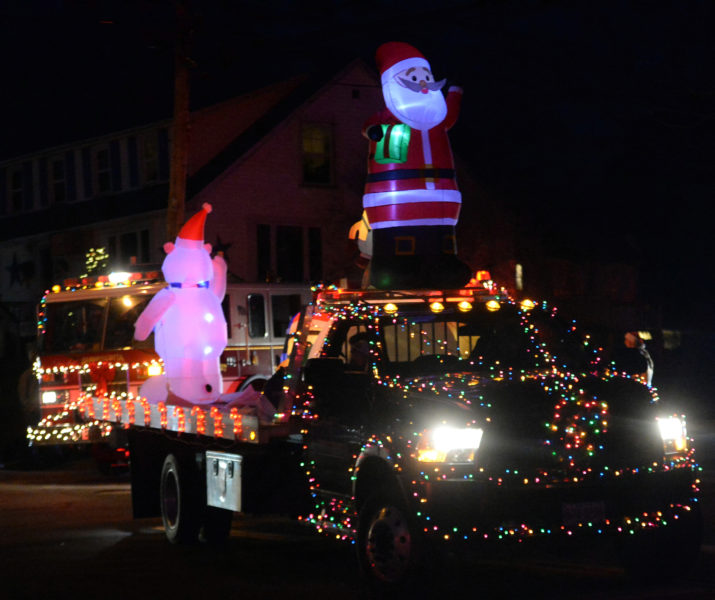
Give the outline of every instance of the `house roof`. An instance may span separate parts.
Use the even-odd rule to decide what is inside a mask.
[[[192,112],[191,129],[198,134],[209,136],[210,144],[196,144],[203,149],[191,149],[186,201],[190,200],[248,151],[340,72],[348,67],[339,68],[331,67],[311,74],[294,76],[288,79]],[[46,231],[75,226],[84,226],[107,219],[108,215],[117,218],[165,209],[168,186],[163,183],[155,186],[102,196],[101,203],[84,202],[79,205],[70,204],[51,206],[44,210],[7,216],[0,220],[0,239],[9,239],[21,231],[23,235],[33,235]],[[44,149],[36,154],[48,151]]]
[[[341,69],[330,68],[307,75],[297,76],[285,81],[200,111],[191,117],[198,120],[202,119],[202,114],[211,110],[226,110],[229,104],[239,117],[233,128],[237,134],[223,148],[194,170],[190,169],[187,185],[187,202],[252,148],[273,129],[287,118],[340,72],[349,68],[343,65]]]

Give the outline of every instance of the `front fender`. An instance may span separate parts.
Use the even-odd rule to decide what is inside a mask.
[[[378,488],[387,488],[398,493],[406,499],[404,489],[399,475],[402,470],[400,463],[400,453],[390,441],[373,436],[366,442],[357,458],[354,474],[353,487],[353,495],[358,513],[367,499]]]

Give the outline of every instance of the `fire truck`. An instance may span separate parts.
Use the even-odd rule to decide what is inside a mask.
[[[39,382],[39,424],[28,429],[28,440],[31,445],[92,443],[110,436],[113,428],[97,421],[82,418],[77,409],[80,399],[86,395],[101,398],[124,399],[138,396],[139,388],[148,377],[162,373],[162,362],[154,350],[153,334],[143,342],[134,339],[134,322],[153,296],[166,285],[158,271],[139,273],[116,273],[105,276],[67,280],[46,292],[38,306],[38,355],[33,368]],[[267,284],[228,283],[223,307],[228,329],[228,344],[220,359],[225,393],[239,391],[249,386],[258,390],[279,365],[290,320],[311,297],[310,286],[296,284]]]

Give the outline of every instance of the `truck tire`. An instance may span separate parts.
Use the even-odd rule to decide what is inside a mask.
[[[192,469],[188,461],[180,461],[175,455],[170,453],[166,457],[163,464],[160,483],[160,502],[162,519],[167,539],[172,543],[195,543],[198,539],[201,518],[201,508],[198,481],[196,469]]]
[[[395,491],[386,488],[373,493],[366,501],[360,513],[357,534],[357,549],[360,566],[370,593],[376,597],[395,597],[429,585],[430,577],[424,561],[425,541],[413,518],[409,513],[399,494]]]

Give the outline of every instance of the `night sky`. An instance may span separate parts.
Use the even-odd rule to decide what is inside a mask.
[[[492,198],[522,215],[519,226],[539,233],[542,245],[555,255],[633,261],[641,268],[641,291],[656,304],[662,303],[673,325],[715,328],[710,307],[713,284],[713,227],[709,207],[715,195],[715,1],[531,1],[513,2],[334,0],[300,2],[268,0],[188,2],[193,18],[192,108],[197,108],[301,71],[362,56],[371,64],[376,46],[395,39],[415,44],[430,61],[436,76],[461,85],[465,91],[462,115],[452,135],[455,150],[472,161],[475,176]],[[1,159],[171,116],[174,13],[171,2],[142,0],[5,1],[0,9],[4,84],[0,97],[5,118],[0,151]]]

